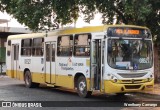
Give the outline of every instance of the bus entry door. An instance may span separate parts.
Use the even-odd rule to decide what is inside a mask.
[[[45,52],[46,50],[45,54],[46,58],[45,69],[45,77],[46,83],[53,84],[54,84],[56,79],[54,78],[56,78],[55,75],[56,75],[55,72],[55,65],[56,67],[55,62],[55,55],[56,43],[54,42],[48,42],[46,43],[46,47]]]
[[[93,39],[91,42],[91,55],[90,53],[91,57],[90,55],[91,59],[91,64],[90,79],[90,84],[91,90],[100,90],[102,85],[102,74],[103,66],[102,61],[103,63],[102,58],[105,57],[101,54],[104,54],[104,51],[101,50],[103,50],[102,47],[103,47],[102,44],[102,40],[98,39]]]
[[[12,51],[13,49],[12,58],[12,68],[14,69],[12,69],[14,73],[14,78],[20,79],[20,74],[18,74],[19,68],[19,44],[15,44],[13,45],[12,46]]]

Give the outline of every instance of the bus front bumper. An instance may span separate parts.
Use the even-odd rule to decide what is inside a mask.
[[[153,78],[150,82],[138,83],[133,84],[135,83],[132,84],[131,82],[130,84],[128,83],[124,84],[126,83],[115,83],[110,80],[105,80],[104,83],[104,92],[107,93],[121,93],[134,92],[138,92],[149,91],[153,90],[154,82]]]

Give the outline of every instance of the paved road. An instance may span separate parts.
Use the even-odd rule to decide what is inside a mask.
[[[109,105],[113,106],[122,102],[128,102],[133,101],[137,102],[148,101],[155,101],[160,100],[160,98],[158,97],[148,95],[138,94],[126,94],[125,96],[121,97],[119,97],[113,94],[111,95],[107,95],[95,93],[89,98],[80,98],[75,91],[67,90],[63,88],[54,88],[48,87],[41,85],[41,87],[37,88],[32,88],[30,89],[25,87],[24,83],[25,82],[14,79],[9,78],[6,76],[0,76],[0,101],[43,101],[57,101],[55,102],[61,105],[61,106],[69,103],[69,105],[77,104],[76,107],[77,105],[82,103],[82,104],[86,103],[90,104],[92,100],[93,101],[97,101],[99,104],[99,101],[102,101],[108,104]],[[62,110],[60,109],[71,110],[77,109],[81,110],[82,109],[80,106],[79,108],[73,107],[54,107],[55,110]],[[125,107],[107,107],[107,110],[109,109],[114,110],[120,110],[118,109],[125,110],[129,110]],[[83,109],[91,110],[93,109],[97,110],[97,107],[88,107],[90,108],[85,107],[84,106]],[[10,110],[16,109],[14,110],[23,109],[21,108],[1,108],[5,110],[12,109]],[[106,107],[99,107],[98,110],[106,110]],[[37,108],[37,110],[40,110],[45,108]],[[149,110],[149,108],[143,107],[142,110],[145,108]],[[32,108],[22,108],[25,109],[34,109]],[[44,109],[52,109],[47,107]],[[156,107],[155,110],[158,110],[158,107]],[[133,109],[134,110],[134,108],[130,108],[128,109]],[[92,102],[95,104],[96,104],[96,102]],[[47,102],[50,103],[54,103],[52,102]]]

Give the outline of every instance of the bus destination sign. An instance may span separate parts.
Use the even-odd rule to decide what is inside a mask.
[[[107,35],[110,37],[125,37],[140,38],[151,38],[151,34],[150,34],[149,30],[140,28],[136,28],[124,27],[110,27],[109,29],[108,27]]]
[[[116,31],[116,34],[124,34],[137,35],[140,33],[139,30],[127,29],[129,30],[125,29],[116,29],[115,33]]]

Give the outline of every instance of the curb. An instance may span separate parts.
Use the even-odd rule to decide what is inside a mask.
[[[138,93],[134,93],[132,94],[144,96],[150,98],[152,98],[160,100],[160,95],[151,93],[147,93],[143,92],[145,93],[141,92],[136,92]]]

